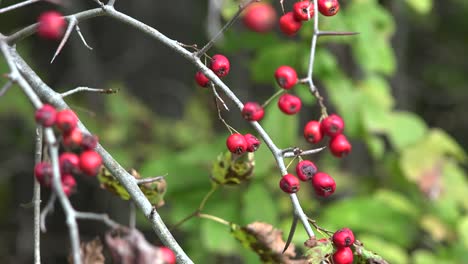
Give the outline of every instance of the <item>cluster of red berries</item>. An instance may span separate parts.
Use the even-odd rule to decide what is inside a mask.
[[[332,154],[337,157],[344,157],[351,151],[352,147],[346,137],[343,133],[344,129],[344,122],[342,118],[336,114],[332,114],[325,118],[321,122],[314,120],[310,121],[305,125],[304,130],[304,136],[307,141],[314,144],[318,143],[322,140],[325,135],[330,137],[329,148]]]
[[[333,178],[326,173],[322,172],[319,172],[317,166],[312,162],[308,160],[303,160],[298,163],[296,167],[296,171],[297,177],[292,174],[287,174],[282,177],[279,183],[280,188],[287,193],[296,193],[300,188],[300,180],[305,182],[310,180],[312,185],[317,196],[323,197],[327,197],[333,194],[336,188],[336,184]]]
[[[294,68],[288,66],[282,65],[275,71],[274,76],[279,86],[285,90],[289,90],[295,86],[298,82],[298,76]],[[287,93],[282,95],[281,95],[278,101],[278,106],[280,110],[284,113],[288,115],[292,115],[298,113],[302,106],[302,102],[300,98],[296,96]]]
[[[353,253],[350,247],[354,244],[355,238],[353,232],[348,228],[342,228],[334,233],[332,240],[336,250],[332,257],[334,264],[353,264]]]
[[[66,21],[62,15],[62,14],[56,11],[48,11],[41,14],[38,19],[38,24],[37,31],[39,36],[46,39],[53,39],[51,40],[59,39],[62,37],[65,31]]]
[[[36,111],[35,116],[36,122],[44,127],[50,127],[55,126],[61,134],[62,144],[66,151],[62,152],[59,157],[59,162],[62,185],[64,192],[68,196],[73,192],[76,182],[74,175],[83,174],[90,176],[96,176],[101,168],[102,162],[102,158],[98,153],[94,151],[97,145],[98,141],[97,137],[92,135],[82,133],[77,127],[78,119],[75,113],[69,109],[58,111],[51,105],[46,104]],[[42,186],[50,187],[52,183],[52,164],[46,161],[38,163],[35,167],[35,177]]]
[[[218,77],[223,78],[229,73],[230,69],[230,63],[228,59],[228,58],[223,55],[219,54],[215,54],[211,59],[209,65],[209,67]],[[199,70],[195,75],[195,81],[202,87],[207,87],[210,81],[208,77],[201,72]]]
[[[293,6],[293,11],[288,12],[281,17],[279,21],[280,28],[283,33],[289,36],[296,34],[302,26],[302,22],[310,20],[314,15],[314,3],[307,0],[296,2]],[[332,16],[336,14],[339,10],[340,6],[338,0],[317,0],[318,9],[321,14],[325,16]]]
[[[260,140],[251,134],[247,134],[243,135],[238,133],[234,133],[229,136],[226,141],[226,145],[228,149],[230,152],[239,155],[245,154],[243,153],[247,152],[254,152],[259,148],[260,144]]]

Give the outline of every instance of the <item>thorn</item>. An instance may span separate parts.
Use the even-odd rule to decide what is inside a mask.
[[[77,21],[75,17],[71,17],[69,20],[69,24],[63,38],[58,47],[51,61],[49,62],[52,64],[57,56],[59,55],[65,44],[69,38],[72,30],[75,25],[76,25]]]
[[[319,36],[345,36],[361,34],[358,32],[347,32],[329,31],[320,31],[316,34]]]
[[[84,37],[78,25],[78,22],[75,27],[76,30],[79,36],[83,43],[89,50],[93,50],[94,49],[90,46],[89,46]]]
[[[297,215],[295,213],[293,219],[293,220],[288,236],[287,241],[284,248],[282,252],[283,255],[286,250],[287,250],[293,238],[297,225],[299,219]]]

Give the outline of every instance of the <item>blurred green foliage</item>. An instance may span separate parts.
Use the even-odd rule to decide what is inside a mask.
[[[364,145],[357,158],[353,152],[344,161],[334,159],[327,151],[311,158],[321,169],[330,173],[337,180],[337,190],[333,198],[326,200],[316,199],[310,187],[303,184],[299,197],[305,211],[323,227],[331,231],[346,226],[356,231],[356,237],[369,249],[376,252],[393,264],[465,263],[468,256],[468,186],[467,175],[463,167],[467,160],[466,152],[452,137],[441,129],[429,127],[422,118],[413,113],[396,109],[389,78],[397,69],[396,56],[390,41],[395,31],[395,20],[391,13],[376,0],[348,0],[336,17],[321,19],[321,28],[325,30],[343,30],[360,32],[358,36],[320,39],[316,57],[314,76],[329,106],[345,118],[347,134],[355,145]],[[210,176],[213,163],[224,150],[227,131],[221,133],[215,130],[218,121],[209,91],[196,88],[197,92],[186,103],[183,116],[179,120],[154,114],[136,98],[125,92],[124,86],[118,94],[106,97],[104,110],[94,117],[76,110],[83,122],[100,137],[103,145],[127,168],[134,168],[146,177],[167,174],[166,205],[159,210],[164,220],[170,225],[184,218],[195,210],[211,187]],[[277,188],[279,176],[273,157],[264,144],[255,154],[254,176],[249,182],[234,186],[223,186],[209,199],[203,212],[243,226],[258,220],[267,222],[287,232],[292,218],[290,199]],[[274,69],[285,64],[295,67],[301,76],[307,70],[312,23],[305,23],[297,38],[288,39],[276,32],[262,35],[248,32],[243,28],[235,28],[227,32],[223,44],[217,48],[231,56],[246,50],[252,55],[246,61],[252,81],[277,87],[273,78]],[[229,229],[215,222],[194,218],[180,227],[180,241],[196,263],[216,263],[217,257],[225,255],[238,255],[247,263],[258,263],[258,257],[229,235]],[[279,147],[298,146],[305,149],[312,148],[301,138],[301,128],[304,122],[297,116],[284,116],[275,106],[266,108],[266,115],[261,124]],[[25,115],[32,127],[31,108],[15,87],[2,98],[1,116],[13,111]],[[359,69],[359,78],[348,73],[332,50],[333,44],[348,49],[354,66]],[[420,16],[430,16],[433,0],[405,0],[411,10]],[[293,89],[311,109],[316,109],[314,98],[304,86]],[[227,0],[223,12],[224,18],[230,17],[237,7],[237,1]],[[300,248],[307,237],[300,226],[293,241]],[[319,110],[302,113],[307,120],[320,118]],[[356,171],[345,165],[348,159],[367,169]],[[145,219],[140,216],[139,227],[149,228]],[[224,114],[236,115],[235,109]],[[240,132],[253,132],[250,128]]]

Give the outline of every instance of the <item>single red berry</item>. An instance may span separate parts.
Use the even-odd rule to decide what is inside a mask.
[[[321,129],[323,134],[327,135],[333,138],[334,137],[340,134],[342,134],[345,125],[343,119],[339,116],[335,114],[332,114],[322,120],[321,125]]]
[[[312,185],[317,195],[323,197],[327,197],[333,194],[336,188],[336,184],[333,178],[331,177],[327,174],[322,172],[318,172],[313,176],[312,181]]]
[[[275,72],[274,76],[279,86],[287,90],[292,88],[297,82],[298,78],[295,69],[289,66],[280,66]]]
[[[79,166],[80,162],[79,158],[76,154],[69,152],[65,152],[59,155],[59,162],[61,174],[77,173]]]
[[[81,147],[86,150],[94,150],[96,147],[98,143],[98,137],[94,135],[84,134],[83,133],[83,137],[81,143]]]
[[[67,147],[71,148],[75,148],[81,145],[82,144],[83,136],[82,132],[78,128],[74,128],[73,130],[67,132],[62,135],[63,143],[64,146]]]
[[[59,39],[63,35],[66,26],[66,22],[62,15],[58,12],[54,11],[48,11],[41,14],[38,19],[38,26],[37,31],[39,36],[43,38],[50,39]]]
[[[163,261],[164,264],[175,264],[176,262],[176,257],[172,250],[166,247],[159,247],[160,253],[161,253],[161,257]]]
[[[278,105],[281,111],[286,114],[291,115],[298,113],[301,109],[302,103],[299,97],[289,94],[284,94],[279,98]]]
[[[49,127],[55,124],[57,111],[54,107],[48,104],[44,104],[42,107],[37,110],[35,114],[35,118],[36,122],[45,127]]]
[[[72,174],[63,174],[61,178],[61,182],[62,188],[64,192],[67,196],[70,196],[72,194],[73,190],[76,185],[76,181]]]
[[[332,238],[334,245],[338,248],[349,247],[354,244],[355,238],[353,232],[348,228],[343,228],[335,232]]]
[[[255,152],[259,147],[261,143],[259,139],[251,134],[245,134],[244,137],[247,143],[247,151],[250,152]]]
[[[322,15],[327,16],[334,16],[339,11],[340,7],[338,0],[318,0],[318,9]]]
[[[224,77],[229,73],[230,69],[230,63],[226,56],[219,54],[217,54],[212,57],[210,68],[218,77]]]
[[[299,179],[303,181],[307,181],[312,179],[313,176],[317,173],[317,169],[316,165],[312,162],[308,160],[303,160],[298,163],[296,167],[296,173]]]
[[[253,3],[245,10],[245,14],[243,18],[243,21],[246,27],[255,32],[262,33],[268,32],[274,27],[277,17],[276,11],[271,4],[267,3]]]
[[[198,85],[202,87],[207,87],[208,83],[209,83],[210,79],[203,74],[202,72],[198,71],[195,75],[195,79]]]
[[[279,185],[281,189],[282,190],[287,193],[296,193],[300,188],[300,183],[298,179],[298,178],[291,174],[285,174],[281,179]]]
[[[262,106],[259,103],[255,102],[246,102],[242,110],[242,116],[248,121],[260,121],[264,116],[264,110]]]
[[[348,247],[344,247],[342,248],[338,248],[336,251],[333,255],[333,263],[336,264],[352,264],[353,262],[353,254],[352,250]]]
[[[87,151],[82,152],[79,158],[79,165],[82,172],[89,176],[96,176],[98,173],[102,165],[102,159],[100,155],[96,152],[91,150],[87,150]]]
[[[312,2],[308,1],[298,1],[300,2],[296,2],[293,6],[293,13],[296,20],[302,21],[306,21],[311,19],[314,15],[314,5]]]
[[[315,144],[321,141],[323,137],[323,135],[321,129],[321,123],[313,120],[314,121],[310,121],[305,125],[304,130],[304,136],[307,141],[311,143]]]
[[[73,111],[69,109],[64,109],[66,110],[59,111],[56,116],[56,125],[58,129],[65,133],[72,130],[77,127],[78,119],[76,115]]]
[[[332,139],[331,140],[329,144],[330,150],[333,155],[340,158],[345,156],[351,151],[352,147],[347,138],[342,134],[336,136]]]
[[[296,19],[293,13],[294,12],[288,12],[281,17],[279,21],[279,25],[282,32],[288,36],[291,36],[297,33],[301,27],[302,26],[302,22]]]
[[[41,162],[37,164],[36,164],[34,169],[34,173],[37,180],[42,186],[50,187],[51,186],[52,176],[53,172],[51,164],[47,162]]]
[[[248,145],[246,140],[244,136],[240,134],[236,133],[234,134],[232,134],[227,138],[226,143],[227,147],[231,153],[234,153],[239,155],[244,153],[247,149]]]

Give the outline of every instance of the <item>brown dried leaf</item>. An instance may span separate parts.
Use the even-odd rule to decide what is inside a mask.
[[[83,264],[104,264],[105,262],[105,258],[103,254],[102,255],[103,246],[101,241],[99,237],[96,237],[95,239],[88,242],[82,242],[80,246],[82,261]],[[69,263],[73,263],[73,259],[71,255],[68,257]]]

